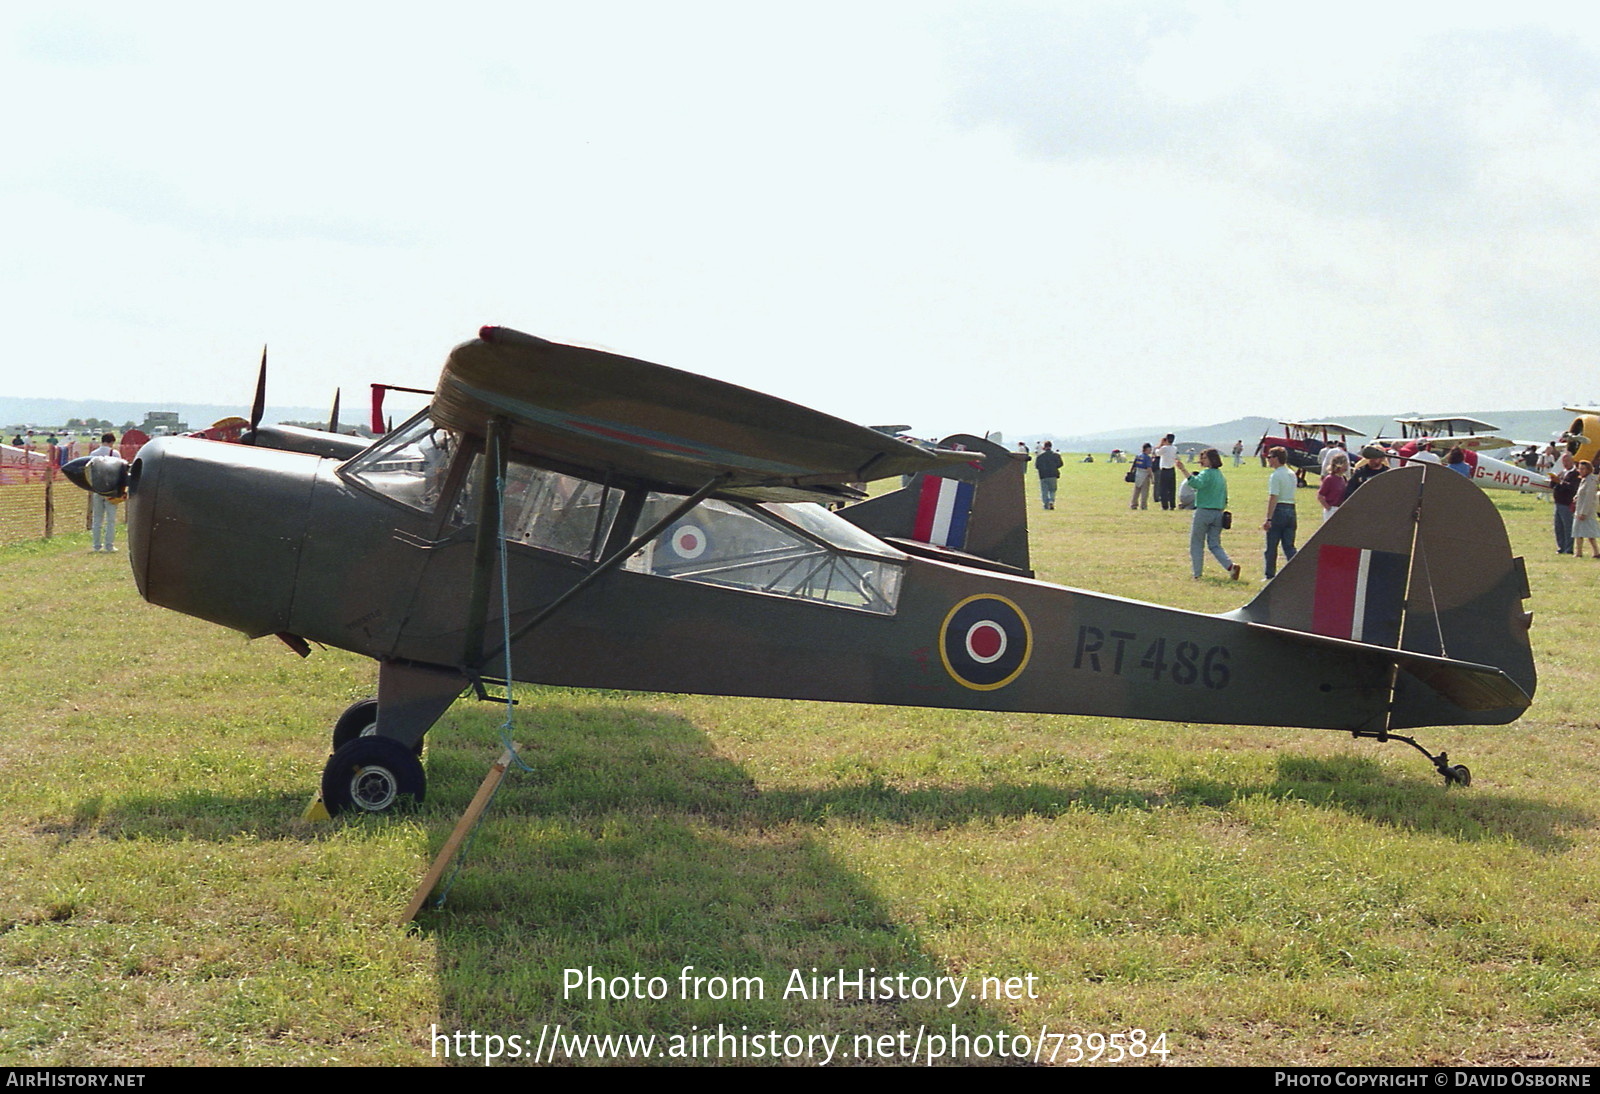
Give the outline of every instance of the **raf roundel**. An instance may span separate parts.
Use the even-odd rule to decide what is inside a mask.
[[[954,606],[944,619],[940,635],[940,653],[947,671],[962,685],[977,690],[993,690],[1011,683],[1025,668],[1031,653],[1031,627],[1026,617],[1011,600],[993,595],[979,595],[964,599]]]
[[[684,560],[695,560],[705,553],[708,545],[708,539],[704,530],[694,524],[684,523],[675,527],[668,538],[673,553]]]

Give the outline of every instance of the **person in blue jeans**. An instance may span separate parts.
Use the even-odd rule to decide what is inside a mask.
[[[1266,537],[1264,555],[1264,576],[1269,580],[1277,574],[1278,551],[1281,544],[1286,563],[1296,555],[1297,512],[1295,502],[1297,483],[1294,473],[1287,465],[1288,459],[1286,450],[1279,445],[1269,450],[1268,457],[1272,470],[1269,476],[1269,494],[1265,519],[1261,525]]]
[[[1174,460],[1177,473],[1184,474],[1195,492],[1195,508],[1191,524],[1190,551],[1194,579],[1199,581],[1203,572],[1204,553],[1207,548],[1235,582],[1240,578],[1240,566],[1234,563],[1221,546],[1220,535],[1227,502],[1227,486],[1221,470],[1222,458],[1216,448],[1209,448],[1200,453],[1201,471],[1190,476],[1180,459]]]
[[[1054,451],[1051,442],[1045,441],[1041,452],[1034,462],[1039,479],[1042,505],[1045,510],[1054,509],[1060,473],[1063,463],[1062,457]]]

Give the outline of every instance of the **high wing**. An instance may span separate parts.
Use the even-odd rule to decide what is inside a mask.
[[[693,490],[718,477],[725,477],[715,493],[763,501],[811,501],[861,497],[849,484],[926,471],[972,459],[971,454],[924,448],[804,407],[722,381],[599,350],[551,342],[507,328],[484,327],[479,338],[456,347],[446,362],[431,407],[434,422],[481,437],[494,417],[509,419],[512,445],[581,468],[650,481],[668,489]]]
[[[1362,437],[1367,436],[1363,432],[1341,424],[1329,422],[1316,422],[1284,421],[1279,423],[1291,430],[1297,430],[1304,431],[1305,435],[1315,435],[1324,436],[1331,434]]]

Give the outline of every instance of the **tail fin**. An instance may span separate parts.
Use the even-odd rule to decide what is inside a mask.
[[[1024,476],[1029,458],[987,440],[960,433],[940,441],[940,448],[962,448],[975,454],[972,462],[917,475],[903,488],[839,510],[838,514],[870,533],[908,547],[915,544],[927,545],[934,556],[986,561],[1032,577],[1028,542]]]
[[[1309,538],[1294,558],[1235,618],[1304,633],[1395,648],[1397,672],[1388,723],[1390,729],[1424,725],[1504,723],[1514,719],[1530,702],[1537,683],[1528,632],[1532,617],[1522,609],[1529,590],[1522,558],[1513,557],[1500,513],[1480,488],[1445,467],[1423,464],[1371,478]],[[1502,676],[1516,688],[1489,684],[1490,675]]]

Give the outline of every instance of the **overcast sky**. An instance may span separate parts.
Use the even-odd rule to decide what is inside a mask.
[[[772,392],[860,422],[910,422],[921,434],[1000,429],[1011,435],[1269,416],[1545,407],[1600,398],[1600,7],[1533,3],[1250,4],[601,2],[172,4],[10,1],[0,8],[0,92],[7,103],[0,171],[0,321],[6,394],[248,403],[261,344],[271,344],[271,402],[318,406],[375,380],[430,387],[447,350],[487,322],[607,348]]]

